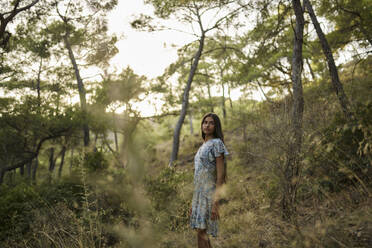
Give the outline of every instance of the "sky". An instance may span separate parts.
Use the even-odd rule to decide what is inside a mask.
[[[148,78],[152,79],[163,74],[165,68],[177,59],[177,49],[188,43],[194,41],[197,37],[185,33],[172,30],[152,32],[153,33],[137,31],[130,27],[130,23],[140,14],[153,15],[153,7],[150,5],[145,5],[142,0],[120,0],[116,8],[109,13],[108,20],[109,32],[117,34],[121,39],[116,43],[119,53],[111,60],[111,66],[119,70],[128,66],[132,68],[137,75],[144,75]],[[134,107],[140,111],[142,115],[147,116],[158,114],[157,110],[161,108],[162,100],[155,99],[154,95],[150,95],[140,103],[134,104]],[[177,23],[174,20],[165,24],[168,26],[172,26],[178,29],[187,31],[191,27]],[[241,94],[240,89],[236,89],[232,91],[232,100],[237,100]],[[253,95],[256,100],[260,100],[264,97],[258,92]],[[221,95],[218,91],[214,89],[213,95]]]
[[[119,71],[123,68],[130,66],[136,74],[145,76],[150,79],[152,79],[163,74],[165,68],[177,59],[177,48],[170,45],[174,44],[180,46],[192,41],[193,37],[172,31],[150,32],[141,32],[133,29],[130,24],[139,14],[144,14],[153,15],[153,7],[149,5],[145,5],[142,0],[129,0],[125,1],[121,0],[113,11],[110,12],[108,19],[109,32],[116,33],[120,38],[116,45],[120,52],[111,60],[111,65]],[[150,95],[142,101],[134,104],[134,108],[140,111],[142,116],[150,116],[158,114],[163,102],[154,95]],[[124,110],[120,108],[116,111],[119,113]]]
[[[132,29],[129,23],[134,20],[136,15],[143,14],[147,14],[151,15],[153,12],[153,7],[149,5],[145,5],[142,0],[122,0],[114,10],[110,12],[108,19],[109,19],[109,31],[121,36],[121,40],[117,44],[119,52],[112,61],[112,65],[119,67],[125,67],[129,64],[137,74],[144,75],[150,78],[153,78],[161,75],[166,67],[177,59],[177,48],[171,47],[171,44],[175,44],[181,46],[194,40],[196,38],[174,31],[166,31],[147,33],[149,32],[142,32]]]

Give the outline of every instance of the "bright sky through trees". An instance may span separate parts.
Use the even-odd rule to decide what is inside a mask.
[[[118,5],[109,15],[109,31],[122,36],[117,45],[119,52],[111,61],[112,67],[118,70],[130,66],[138,75],[144,75],[150,79],[154,78],[161,75],[166,67],[177,59],[177,49],[186,44],[196,40],[195,36],[178,31],[172,30],[153,32],[141,32],[131,28],[130,23],[140,14],[153,15],[153,7],[149,5],[145,5],[142,0],[131,0],[127,1],[119,1]],[[142,114],[146,116],[155,114],[155,108],[160,109],[161,101],[155,99],[152,94],[139,104],[134,104]],[[187,30],[190,28],[173,20],[165,24],[186,32],[193,32]],[[234,89],[232,92],[232,97],[235,101],[241,94],[240,89]],[[259,100],[263,98],[261,92],[254,92],[252,98]],[[220,95],[220,91],[214,90],[213,95]]]

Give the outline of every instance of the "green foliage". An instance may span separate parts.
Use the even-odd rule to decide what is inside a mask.
[[[154,210],[153,217],[154,221],[167,230],[174,231],[182,231],[187,227],[188,217],[188,212],[190,205],[190,193],[185,193],[185,189],[191,182],[191,178],[189,173],[171,168],[167,167],[161,170],[160,174],[155,177],[147,177],[145,181],[146,190],[153,206]]]
[[[123,104],[128,104],[132,100],[138,100],[140,94],[145,92],[144,84],[146,80],[146,77],[135,74],[133,70],[129,66],[118,75],[112,75],[112,79],[111,77],[102,82],[101,88],[97,89],[96,98],[96,102],[102,104],[106,106],[110,104],[115,102],[119,102]]]
[[[78,206],[81,206],[83,189],[82,191],[82,186],[79,182],[63,181],[63,182],[51,185],[47,184],[36,186],[25,183],[20,183],[14,187],[10,187],[2,186],[0,189],[1,193],[0,206],[1,213],[0,214],[0,243],[12,240],[18,242],[33,234],[29,231],[32,230],[32,226],[36,219],[35,210],[49,209],[61,203],[65,204],[69,209],[74,210],[78,209]]]
[[[0,200],[0,247],[22,247],[25,241],[31,247],[111,247],[118,244],[121,239],[116,230],[112,227],[116,225],[137,225],[133,215],[134,211],[130,207],[129,194],[121,187],[127,183],[125,175],[116,174],[102,175],[99,178],[85,173],[83,168],[74,170],[74,176],[64,178],[60,181],[46,182],[39,185],[33,185],[26,183],[20,183],[13,187],[1,186],[0,191],[2,196]]]
[[[56,204],[60,202],[65,204],[69,208],[76,211],[82,206],[83,198],[83,184],[79,178],[67,178],[59,182],[53,184],[52,186],[46,181],[39,186],[34,189],[38,191],[39,197],[43,201],[48,204]]]
[[[146,3],[151,3],[155,8],[155,14],[160,17],[163,18],[169,18],[170,15],[176,11],[184,8],[185,9],[188,7],[195,5],[208,6],[208,5],[213,6],[223,6],[223,4],[226,4],[230,1],[222,0],[193,0],[195,1],[187,0],[146,0]]]
[[[150,177],[146,179],[147,189],[152,200],[154,205],[155,209],[158,210],[162,209],[168,205],[171,199],[175,197],[177,193],[177,188],[179,187],[178,183],[180,182],[180,177],[176,170],[170,168],[166,168],[161,171],[160,175],[156,178]]]
[[[32,155],[39,153],[43,143],[52,139],[56,140],[61,137],[69,137],[75,133],[80,127],[81,123],[80,113],[73,108],[67,108],[62,112],[58,110],[55,106],[47,104],[40,104],[37,98],[29,96],[30,97],[23,97],[21,102],[14,101],[8,102],[0,117],[0,123],[1,129],[0,134],[0,138],[2,142],[2,148],[0,152],[1,169],[16,164],[21,161],[29,159]]]
[[[370,168],[371,159],[370,142],[370,128],[372,124],[372,120],[371,103],[360,104],[357,109],[356,113],[359,123],[351,123],[344,119],[341,114],[337,115],[327,128],[322,131],[323,135],[321,139],[317,136],[314,136],[312,153],[307,162],[310,166],[306,172],[320,179],[319,184],[328,190],[334,191],[338,191],[353,184],[362,184],[365,188],[364,184],[370,180],[371,173]]]
[[[108,162],[105,157],[105,155],[103,152],[99,151],[91,151],[93,152],[89,152],[85,153],[83,166],[91,173],[101,173],[105,171],[108,167]]]
[[[319,14],[325,16],[330,21],[335,24],[335,28],[327,37],[330,43],[335,49],[342,48],[346,45],[354,41],[358,42],[360,46],[366,47],[371,46],[372,29],[368,20],[371,20],[372,16],[372,6],[370,0],[353,1],[347,0],[328,0],[319,2]]]
[[[42,202],[38,202],[38,195],[31,186],[22,183],[13,188],[8,188],[4,187],[4,186],[0,188],[1,193],[0,204],[0,242],[10,237],[18,235],[24,235],[28,230],[29,226],[32,221],[32,210],[35,208],[34,203],[38,206]]]
[[[50,57],[51,53],[50,48],[57,43],[51,36],[48,29],[40,27],[34,23],[28,23],[25,25],[18,25],[16,30],[17,32],[17,38],[16,42],[18,46],[23,48],[25,53],[30,53],[34,55],[39,56],[39,58],[46,58]]]

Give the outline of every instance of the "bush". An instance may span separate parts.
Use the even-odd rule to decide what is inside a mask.
[[[3,185],[0,190],[1,194],[0,203],[0,243],[7,239],[21,237],[29,230],[29,226],[33,219],[32,210],[39,207],[44,207],[45,205],[40,199],[39,195],[33,188],[33,187],[24,183],[22,183],[13,188],[9,188]]]
[[[96,172],[98,173],[103,171],[107,169],[108,167],[108,162],[105,157],[104,153],[100,151],[95,151],[91,152],[87,152],[85,155],[83,164],[86,169],[87,167],[88,172]]]
[[[182,230],[188,226],[188,213],[191,201],[191,189],[187,187],[192,185],[192,177],[191,173],[167,167],[161,171],[161,173],[155,178],[148,177],[145,181],[146,190],[154,209],[154,213],[153,217],[156,222],[171,231]]]
[[[372,144],[371,140],[372,112],[371,103],[364,105],[359,105],[355,114],[359,123],[347,121],[340,113],[336,115],[334,119],[327,128],[320,132],[322,136],[315,136],[312,141],[312,148],[306,160],[307,167],[304,172],[310,176],[317,179],[320,186],[329,191],[339,191],[352,185],[356,184],[361,185],[366,189],[367,185],[370,181],[371,175],[371,150]]]

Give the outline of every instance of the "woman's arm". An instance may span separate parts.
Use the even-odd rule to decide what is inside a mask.
[[[218,205],[219,200],[221,196],[222,184],[223,186],[224,180],[224,155],[222,154],[221,156],[217,157],[216,158],[216,165],[217,175],[216,184],[216,188],[212,210],[212,217],[211,215],[212,220],[217,219],[219,218]]]
[[[217,172],[216,187],[216,191],[214,201],[217,202],[218,202],[221,196],[221,188],[224,182],[224,173],[225,175],[224,168],[224,156],[222,153],[222,155],[216,158],[216,168]]]

